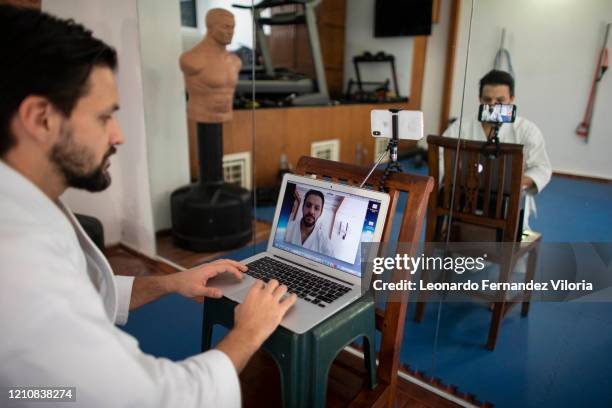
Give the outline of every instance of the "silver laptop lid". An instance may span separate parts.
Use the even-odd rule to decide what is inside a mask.
[[[267,251],[273,254],[357,285],[361,285],[361,242],[380,242],[389,204],[389,196],[384,193],[290,174],[286,174],[283,180],[277,204]]]

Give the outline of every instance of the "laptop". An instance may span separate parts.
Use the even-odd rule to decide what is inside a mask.
[[[273,278],[286,285],[291,293],[296,293],[298,297],[296,303],[289,311],[281,322],[282,326],[296,333],[304,333],[362,296],[361,242],[380,242],[389,204],[389,196],[384,193],[286,173],[283,179],[278,199],[267,250],[242,261],[249,267],[244,280],[239,282],[230,274],[223,274],[211,280],[208,284],[222,289],[226,297],[241,304],[256,278],[266,282]]]

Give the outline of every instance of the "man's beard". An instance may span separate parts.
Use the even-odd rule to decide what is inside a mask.
[[[308,217],[314,220],[312,222],[308,221],[307,220],[307,216],[303,216],[305,217],[302,217],[302,222],[305,227],[309,228],[314,226],[316,222],[316,218],[312,217],[313,216],[308,216]]]
[[[86,147],[77,145],[74,139],[72,129],[68,126],[62,126],[59,142],[52,149],[50,155],[50,159],[64,177],[68,186],[93,192],[98,192],[107,188],[111,184],[111,179],[110,175],[105,167],[110,156],[116,152],[116,148],[112,145],[104,156],[101,163],[92,169],[92,165],[95,159],[94,153]]]

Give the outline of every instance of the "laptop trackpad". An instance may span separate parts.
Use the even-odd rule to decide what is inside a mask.
[[[252,286],[253,282],[253,278],[247,275],[244,275],[244,279],[240,280],[233,275],[227,273],[223,273],[211,279],[207,282],[207,286],[221,289],[224,295],[229,297],[228,295],[236,293],[243,290],[248,290]]]

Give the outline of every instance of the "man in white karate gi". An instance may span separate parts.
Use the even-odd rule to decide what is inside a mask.
[[[221,260],[189,270],[164,276],[134,278],[114,276],[107,261],[59,198],[67,188],[72,187],[93,191],[103,191],[111,182],[108,170],[111,156],[124,139],[115,115],[120,106],[114,72],[117,64],[115,50],[96,38],[82,26],[36,11],[0,6],[0,48],[4,56],[0,68],[0,261],[1,265],[0,304],[0,389],[4,392],[12,387],[76,387],[76,407],[238,407],[242,403],[238,375],[251,356],[275,329],[295,300],[295,295],[286,296],[287,288],[275,281],[255,283],[243,304],[236,308],[234,327],[215,349],[177,363],[142,353],[135,339],[114,325],[126,322],[129,311],[169,293],[178,293],[188,297],[221,297],[221,290],[206,286],[209,279],[220,273],[230,273],[240,280],[247,267],[237,262]],[[22,401],[24,406],[37,403]]]
[[[505,123],[501,125],[498,136],[501,143],[523,144],[524,148],[524,173],[522,179],[522,186],[527,192],[525,207],[524,228],[528,230],[528,221],[530,213],[535,211],[534,195],[542,191],[550,180],[552,173],[551,164],[545,148],[544,138],[538,127],[530,121],[521,117],[517,117],[513,123]],[[480,104],[513,104],[515,99],[514,88],[514,79],[509,73],[493,69],[480,80],[479,89]],[[495,125],[491,123],[480,123],[476,114],[471,117],[464,118],[461,124],[461,139],[468,140],[485,141],[493,136],[493,129]],[[459,134],[460,121],[457,120],[444,132],[442,136],[458,138]]]
[[[289,218],[285,235],[285,241],[328,256],[333,256],[330,240],[326,237],[321,224],[317,222],[322,215],[325,201],[323,193],[317,190],[310,190],[306,192],[302,209],[302,217],[297,220],[297,214],[301,201],[300,195],[297,190],[294,193],[294,203]]]
[[[519,116],[514,123],[506,123],[501,125],[498,136],[501,143],[512,143],[524,145],[525,168],[521,185],[531,193],[541,192],[550,180],[552,172],[549,158],[546,152],[543,135],[537,126],[530,121]],[[495,104],[513,104],[515,99],[514,88],[514,80],[510,74],[504,71],[492,70],[483,77],[480,81],[479,93],[480,103],[491,106]],[[468,140],[484,141],[493,136],[494,123],[482,123],[478,121],[477,114],[472,117],[464,118],[461,124],[461,139]],[[456,120],[443,134],[442,136],[458,138],[460,121]]]

